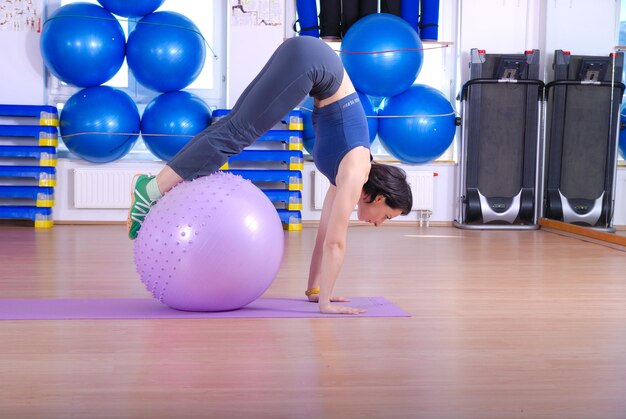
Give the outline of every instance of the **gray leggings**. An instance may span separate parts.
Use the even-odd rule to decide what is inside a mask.
[[[320,39],[306,36],[289,39],[279,46],[261,71],[242,93],[230,113],[198,134],[177,153],[167,165],[186,181],[216,172],[232,155],[236,155],[270,129],[298,105],[308,95],[321,99],[326,99],[336,92],[341,84],[344,70],[340,59],[334,51]]]

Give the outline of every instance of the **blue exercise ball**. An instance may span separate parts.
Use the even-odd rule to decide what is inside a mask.
[[[165,0],[131,0],[133,1],[125,0],[97,0],[101,5],[115,15],[132,18],[139,18],[149,14],[155,11],[163,4]]]
[[[84,89],[71,96],[62,109],[59,123],[60,133],[64,143],[71,152],[88,161],[96,163],[107,163],[121,158],[131,150],[137,139],[140,127],[140,119],[137,107],[132,99],[123,91],[106,86],[98,86]]]
[[[410,164],[417,164],[429,162],[437,158],[447,150],[452,143],[456,130],[456,118],[454,110],[447,98],[439,91],[429,86],[418,84],[412,86],[404,92],[398,95],[384,99],[378,111],[379,121],[378,133],[382,144],[389,153],[402,162]]]
[[[139,83],[150,89],[161,92],[168,92],[182,90],[194,81],[200,74],[205,61],[206,51],[204,39],[196,25],[186,17],[178,13],[165,11],[150,14],[141,19],[129,36],[127,46],[127,58],[128,66]]]
[[[308,153],[311,154],[313,149],[315,137],[315,132],[313,127],[312,116],[313,111],[314,107],[314,100],[311,96],[307,96],[304,100],[299,106],[299,108],[302,114],[303,122],[303,127],[302,138],[303,146]]]
[[[302,139],[304,148],[311,154],[314,146],[315,134],[312,121],[312,115],[314,107],[314,99],[308,95],[299,106],[303,117],[303,128]],[[357,92],[366,115],[367,119],[370,145],[375,140],[378,128],[378,123],[377,112],[372,102],[368,96],[361,92]]]
[[[45,65],[54,76],[67,83],[81,87],[88,87],[97,86],[108,81],[116,74],[123,64],[125,53],[125,36],[120,24],[112,14],[98,5],[87,3],[71,3],[56,10],[44,23],[40,40],[40,49]]]
[[[620,121],[621,127],[619,133],[619,150],[622,154],[622,158],[626,159],[626,106],[622,106],[620,113]]]
[[[377,111],[373,103],[367,95],[361,92],[357,91],[361,103],[364,109],[367,119],[369,134],[370,145],[374,141],[377,135],[378,127],[378,122]]]
[[[387,97],[396,95],[406,90],[414,83],[422,67],[423,57],[422,43],[416,31],[403,19],[394,15],[383,13],[379,13],[365,16],[352,25],[342,40],[340,55],[347,72],[356,89],[368,95]]]
[[[210,108],[197,96],[185,91],[178,91],[161,94],[151,101],[144,110],[141,121],[141,131],[144,142],[149,150],[156,156],[165,161],[169,161],[175,155],[197,134],[209,126],[212,120]]]

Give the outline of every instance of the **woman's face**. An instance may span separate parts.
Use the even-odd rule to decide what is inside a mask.
[[[393,209],[387,205],[384,197],[380,195],[375,198],[371,203],[368,195],[362,194],[362,195],[357,206],[357,215],[359,220],[372,224],[377,227],[379,226],[387,220],[395,217],[401,214],[401,209]]]

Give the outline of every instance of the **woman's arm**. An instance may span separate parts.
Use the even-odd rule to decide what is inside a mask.
[[[317,232],[315,244],[311,259],[308,283],[308,290],[315,289],[321,285],[320,274],[322,263],[323,246],[325,241],[327,228],[330,214],[336,192],[336,188],[334,185],[330,185],[325,197],[319,226]],[[331,296],[330,301],[333,302],[350,302],[349,298]],[[318,303],[319,299],[319,293],[314,293],[308,296],[309,301]]]
[[[346,188],[338,187],[336,194],[329,216],[328,225],[325,238],[322,247],[321,263],[319,275],[320,279],[319,309],[323,313],[350,314],[360,314],[363,310],[331,304],[331,294],[344,261],[347,232],[350,215],[359,198],[360,194],[355,196],[354,192]]]
[[[326,313],[349,314],[359,314],[365,310],[331,304],[331,294],[344,261],[347,233],[350,216],[361,196],[363,184],[366,182],[370,167],[369,150],[362,147],[358,147],[352,150],[345,156],[340,165],[336,179],[337,186],[331,203],[328,207],[327,222],[324,227],[325,235],[322,247],[321,264],[319,272],[320,284],[319,307],[321,312]]]
[[[311,263],[309,272],[308,287],[309,290],[320,286],[320,276],[321,264],[323,245],[325,240],[330,210],[332,207],[336,190],[335,186],[331,185],[326,194],[323,205],[319,226],[317,231],[315,244],[311,259]],[[308,300],[317,301],[319,295],[311,295]]]

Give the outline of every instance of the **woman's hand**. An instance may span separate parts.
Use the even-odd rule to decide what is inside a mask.
[[[366,310],[359,308],[355,308],[337,305],[332,304],[328,303],[326,304],[320,304],[319,308],[321,313],[328,314],[342,314],[357,315],[365,312]]]
[[[330,301],[333,302],[349,302],[352,300],[351,299],[343,297],[331,297]],[[319,301],[319,294],[313,294],[308,296],[309,303],[310,302],[318,303]]]
[[[360,314],[365,312],[367,310],[356,308],[347,307],[343,306],[328,304],[320,304],[320,312],[327,314]],[[343,297],[331,297],[329,302],[350,302],[351,299]],[[307,297],[310,302],[319,303],[319,294],[312,294]]]

